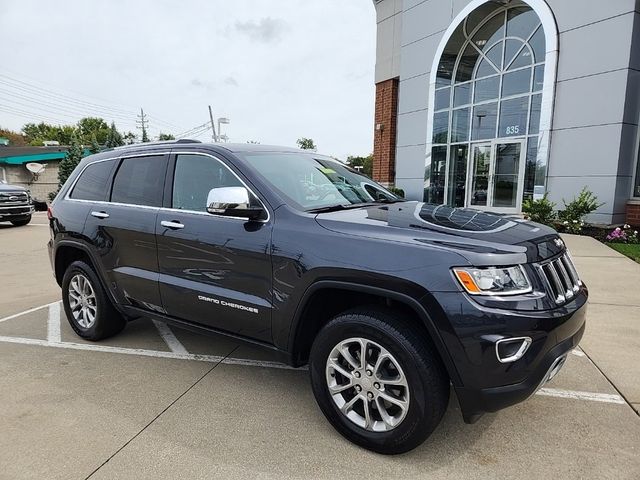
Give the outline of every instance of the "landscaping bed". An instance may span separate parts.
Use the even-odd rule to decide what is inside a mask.
[[[606,245],[628,257],[637,262],[640,263],[640,244],[634,244],[612,243],[606,243]]]

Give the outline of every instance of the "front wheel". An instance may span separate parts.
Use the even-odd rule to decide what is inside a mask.
[[[97,341],[119,333],[125,326],[126,320],[113,306],[96,274],[90,266],[82,261],[75,261],[69,265],[64,275],[62,283],[62,299],[66,315],[70,325],[77,335],[88,340]]]
[[[393,312],[372,307],[350,311],[336,317],[321,330],[314,341],[310,357],[310,370],[312,386],[317,403],[328,420],[347,439],[365,448],[384,454],[404,453],[420,445],[438,425],[446,409],[449,396],[449,382],[445,371],[439,359],[417,325],[400,318]]]

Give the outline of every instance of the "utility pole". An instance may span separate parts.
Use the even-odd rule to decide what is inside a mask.
[[[218,138],[216,133],[215,124],[212,112],[212,109],[210,105],[208,107],[211,124],[213,142],[216,143],[218,142]]]
[[[138,116],[139,120],[136,121],[136,128],[141,129],[142,131],[142,142],[149,142],[149,139],[147,134],[147,130],[148,120],[146,120],[146,116],[147,116],[144,112],[142,108],[140,110],[141,113]]]

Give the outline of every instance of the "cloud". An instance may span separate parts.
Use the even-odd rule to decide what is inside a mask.
[[[223,79],[225,85],[234,86],[239,86],[239,84],[237,80],[233,77],[232,76],[228,76]]]
[[[276,42],[281,39],[282,34],[289,29],[288,24],[284,21],[280,19],[276,19],[269,17],[264,17],[259,22],[251,21],[242,22],[238,21],[235,24],[236,31],[249,37],[250,40],[257,42],[266,43]]]

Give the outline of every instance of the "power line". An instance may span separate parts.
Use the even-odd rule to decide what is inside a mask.
[[[210,127],[210,122],[206,122],[205,124],[199,125],[181,133],[177,135],[176,134],[176,138],[183,138],[193,134],[195,131],[199,130],[204,129],[208,130]]]
[[[10,95],[10,98],[6,99],[6,101],[20,104],[15,98],[23,100],[34,105],[39,109],[43,107],[52,107],[57,111],[61,111],[71,113],[75,116],[100,115],[121,121],[132,122],[132,116],[128,117],[93,111],[84,109],[80,107],[71,106],[60,103],[36,99],[32,97],[5,90],[0,87],[0,93],[4,93]]]
[[[78,98],[80,96],[87,98],[92,98],[72,91],[74,97],[48,89],[41,87],[34,83],[27,82],[2,73],[0,73],[0,83],[12,88],[31,95],[45,96],[49,102],[53,101],[62,102],[68,107],[82,108],[85,113],[88,108],[98,112],[100,115],[114,118],[130,122],[136,111],[128,107],[124,108],[121,106],[107,105],[103,103],[97,103],[93,100],[89,101]],[[153,116],[154,123],[162,124],[173,129],[179,129],[181,128],[160,118]],[[3,70],[8,70],[4,67]]]

